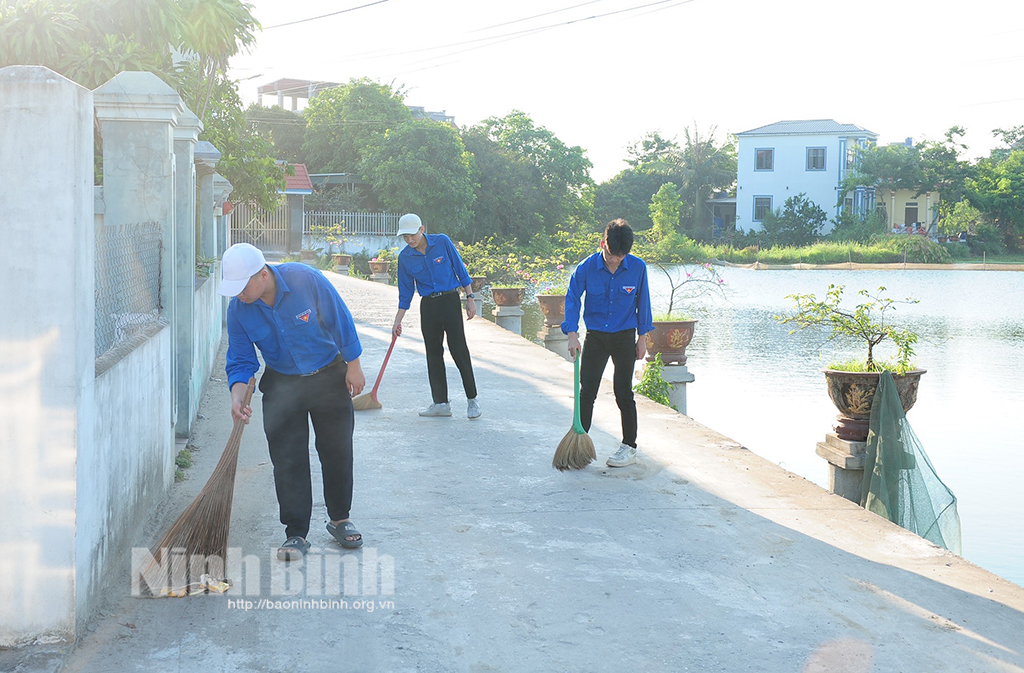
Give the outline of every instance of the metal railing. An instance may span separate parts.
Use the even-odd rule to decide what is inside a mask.
[[[345,235],[377,235],[392,236],[396,235],[400,214],[380,212],[311,211],[304,212],[303,233],[307,235],[314,235],[314,227],[331,227],[338,225],[342,228],[338,233]]]
[[[245,242],[256,246],[265,252],[270,251],[281,252],[287,250],[290,230],[290,210],[288,204],[283,201],[276,209],[269,211],[258,206],[245,203],[238,204],[232,214],[231,223],[231,243]]]

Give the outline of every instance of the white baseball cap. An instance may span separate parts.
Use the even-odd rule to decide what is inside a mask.
[[[399,225],[397,235],[416,234],[422,225],[422,222],[419,216],[415,214],[410,213],[402,216],[399,220]]]
[[[262,251],[249,243],[237,243],[228,248],[225,252],[222,261],[222,279],[219,289],[219,294],[230,297],[234,297],[241,293],[248,283],[250,278],[261,270],[266,265],[266,261]]]

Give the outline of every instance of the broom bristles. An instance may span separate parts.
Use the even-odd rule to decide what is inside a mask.
[[[583,469],[591,462],[597,459],[593,441],[587,433],[579,434],[571,427],[557,446],[552,462],[553,467],[561,471],[572,469]]]
[[[185,563],[191,561],[192,557],[202,557],[204,566],[200,571],[216,571],[207,566],[207,562],[220,563],[220,572],[223,573],[227,550],[233,495],[241,438],[245,425],[243,421],[236,421],[224,451],[208,481],[195,499],[175,521],[151,551],[152,561],[138,571],[142,578],[140,587],[155,595],[160,595],[160,588],[168,589],[166,568],[162,567],[164,552],[171,552],[174,557],[171,564],[171,579],[188,577]],[[249,404],[255,383],[253,378],[250,382],[243,407]],[[166,586],[160,587],[162,581]]]
[[[382,409],[382,404],[370,393],[364,393],[352,399],[352,406],[355,411],[378,409]]]

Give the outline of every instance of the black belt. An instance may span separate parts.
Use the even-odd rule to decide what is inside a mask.
[[[451,289],[453,290],[449,290],[441,292],[436,292],[423,297],[428,299],[435,298],[450,294],[457,294],[459,290],[455,289]]]
[[[313,376],[324,371],[329,368],[339,363],[344,361],[340,353],[336,358],[326,365],[309,373],[299,375],[305,377]]]

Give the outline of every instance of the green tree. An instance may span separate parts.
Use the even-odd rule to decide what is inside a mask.
[[[966,181],[973,175],[973,167],[969,162],[961,158],[961,154],[969,148],[961,141],[965,131],[961,126],[954,126],[947,130],[942,141],[930,141],[923,143],[920,152],[920,163],[924,191],[937,191],[943,207],[948,203],[950,208],[966,196]]]
[[[1021,249],[1024,241],[1024,150],[1011,150],[1005,155],[994,151],[992,156],[979,160],[976,166],[976,175],[967,181],[967,189],[971,203],[993,220],[1003,237],[1003,244],[1014,249]]]
[[[537,210],[543,231],[550,234],[563,227],[575,227],[579,222],[592,220],[593,214],[584,193],[593,184],[588,172],[592,166],[580,146],[567,146],[550,131],[541,126],[537,126],[525,112],[514,111],[501,118],[490,118],[479,124],[478,129],[508,153],[522,157],[530,167],[531,182],[538,187],[541,198]]]
[[[274,158],[293,163],[306,163],[303,145],[306,123],[305,119],[301,113],[286,110],[278,106],[268,108],[253,103],[246,111],[246,120],[253,125],[260,136],[272,143],[274,147]]]
[[[347,84],[324,91],[311,100],[304,113],[307,124],[304,142],[304,149],[310,168],[316,172],[333,172],[358,173],[363,165],[362,160],[367,150],[381,142],[387,130],[414,119],[412,113],[405,105],[403,92],[367,78],[351,79]]]
[[[905,189],[920,194],[927,191],[925,172],[922,167],[919,148],[902,145],[890,145],[884,146],[868,145],[856,149],[856,169],[848,173],[839,190],[839,201],[858,186],[870,186],[892,192]]]
[[[456,129],[447,124],[428,120],[416,120],[403,123],[385,132],[380,143],[367,147],[362,169],[385,208],[397,212],[417,212],[432,231],[441,231],[456,235],[464,233],[469,226],[474,198],[473,157],[466,149]]]
[[[679,150],[678,145],[674,139],[665,139],[656,131],[646,133],[640,140],[627,146],[626,152],[627,156],[626,161],[629,166],[634,169],[663,160],[670,154]]]
[[[651,232],[656,240],[664,240],[677,234],[683,208],[683,203],[677,187],[672,183],[664,183],[652,198],[649,208],[651,218],[653,225]]]
[[[766,238],[773,244],[798,246],[810,244],[821,237],[827,215],[818,205],[808,199],[805,193],[801,193],[786,200],[782,209],[767,213],[762,223]]]
[[[736,145],[730,140],[718,145],[715,140],[715,127],[711,127],[703,136],[695,125],[692,131],[688,127],[684,132],[685,142],[677,152],[670,153],[664,161],[669,162],[682,174],[682,187],[681,194],[688,210],[683,215],[686,220],[683,224],[684,233],[698,240],[706,240],[712,237],[710,213],[704,204],[713,192],[719,190],[731,190],[735,183],[737,171]]]
[[[516,239],[525,242],[544,229],[540,211],[544,194],[543,185],[536,180],[536,168],[523,157],[512,153],[490,138],[484,128],[478,126],[465,130],[462,135],[466,149],[473,154],[477,171],[476,175],[474,212],[470,228],[465,235],[467,239],[473,242],[489,236],[497,236],[503,240]]]

